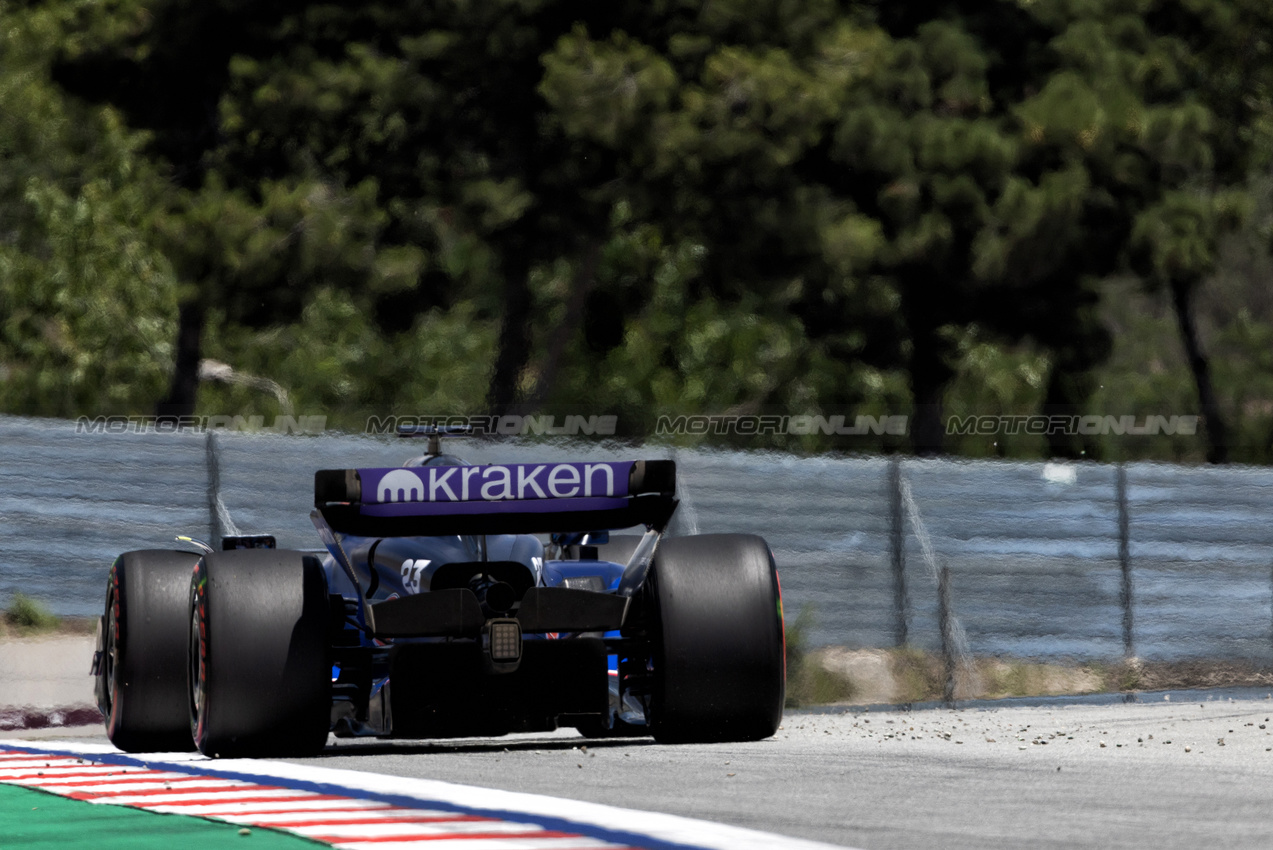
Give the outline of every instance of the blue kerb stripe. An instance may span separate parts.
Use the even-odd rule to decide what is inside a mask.
[[[678,843],[630,832],[604,828],[594,825],[519,811],[466,807],[450,803],[348,788],[338,785],[201,767],[210,761],[182,763],[150,762],[122,754],[90,754],[40,749],[28,746],[11,746],[6,743],[6,750],[45,755],[55,755],[124,766],[142,767],[198,775],[209,775],[261,784],[268,784],[299,790],[379,802],[414,809],[426,807],[448,812],[532,823],[553,831],[573,833],[612,842],[656,850],[710,850],[700,845]]]

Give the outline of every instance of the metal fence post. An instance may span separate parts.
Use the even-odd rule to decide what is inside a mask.
[[[908,603],[905,570],[904,543],[904,522],[901,477],[901,460],[897,457],[890,459],[889,472],[890,519],[890,550],[893,584],[895,627],[895,646],[906,646],[908,640]]]
[[[207,474],[207,495],[209,511],[209,544],[215,549],[219,549],[224,532],[218,507],[219,503],[220,478],[219,463],[219,450],[215,431],[209,429],[206,433],[205,447]]]
[[[1119,535],[1118,552],[1121,574],[1120,601],[1123,619],[1122,624],[1124,652],[1124,657],[1129,659],[1135,656],[1133,632],[1133,591],[1129,543],[1129,516],[1126,471],[1125,464],[1119,463],[1116,472],[1116,497],[1118,513],[1118,531]]]
[[[950,592],[950,570],[944,563],[939,571],[938,590],[938,619],[945,679],[944,683],[943,704],[948,707],[954,707],[955,699],[955,684],[956,666]]]

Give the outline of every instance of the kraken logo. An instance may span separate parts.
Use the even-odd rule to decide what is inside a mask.
[[[422,501],[424,496],[424,482],[414,473],[405,469],[397,469],[388,473],[381,478],[377,488],[377,501],[381,503],[403,501]]]

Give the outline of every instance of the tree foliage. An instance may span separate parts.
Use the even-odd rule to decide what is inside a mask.
[[[100,409],[129,413],[146,410],[163,387],[171,370],[176,312],[176,286],[169,262],[146,233],[154,222],[153,205],[163,190],[153,170],[139,152],[145,137],[125,128],[116,112],[69,102],[50,81],[49,70],[55,49],[67,36],[67,9],[53,6],[20,11],[0,6],[0,251],[0,402],[7,410],[60,416]]]
[[[1230,443],[1264,439],[1244,423],[1263,397],[1235,396],[1230,356],[1263,375],[1258,349],[1273,316],[1235,314],[1220,328],[1199,311],[1235,237],[1259,241],[1257,177],[1270,167],[1273,14],[1258,0],[996,0],[990,3],[750,2],[611,4],[556,2],[335,3],[126,0],[87,5],[61,1],[3,13],[41,36],[3,60],[4,151],[18,166],[0,177],[1,242],[0,290],[29,310],[7,312],[5,398],[69,409],[163,397],[154,388],[176,366],[172,399],[193,393],[193,366],[206,355],[282,382],[300,402],[341,412],[385,406],[435,414],[487,410],[619,412],[624,434],[647,436],[659,415],[735,412],[910,414],[910,450],[1121,457],[1110,440],[1058,436],[977,444],[945,436],[950,413],[1133,413],[1113,368],[1135,371],[1125,333],[1163,336],[1164,325],[1133,321],[1119,305],[1147,297],[1169,307],[1170,363],[1163,398],[1203,414],[1210,459],[1225,460]],[[130,335],[124,363],[79,372],[56,365],[47,317],[67,310],[32,282],[72,277],[90,266],[132,316],[153,316],[154,334]],[[102,389],[101,397],[60,389],[21,394],[56,372]],[[203,405],[261,405],[246,389],[204,389]],[[811,449],[838,445],[829,438],[760,440]],[[846,447],[896,450],[896,441],[870,440]],[[1196,451],[1177,441],[1162,452]]]

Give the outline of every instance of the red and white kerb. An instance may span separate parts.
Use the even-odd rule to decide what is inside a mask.
[[[0,749],[0,783],[24,786],[91,803],[126,806],[149,811],[201,817],[239,825],[286,831],[336,847],[363,850],[393,850],[417,848],[432,850],[620,850],[626,846],[575,833],[550,830],[536,824],[425,808],[410,808],[382,802],[226,778],[96,762],[87,757],[47,755]]]

